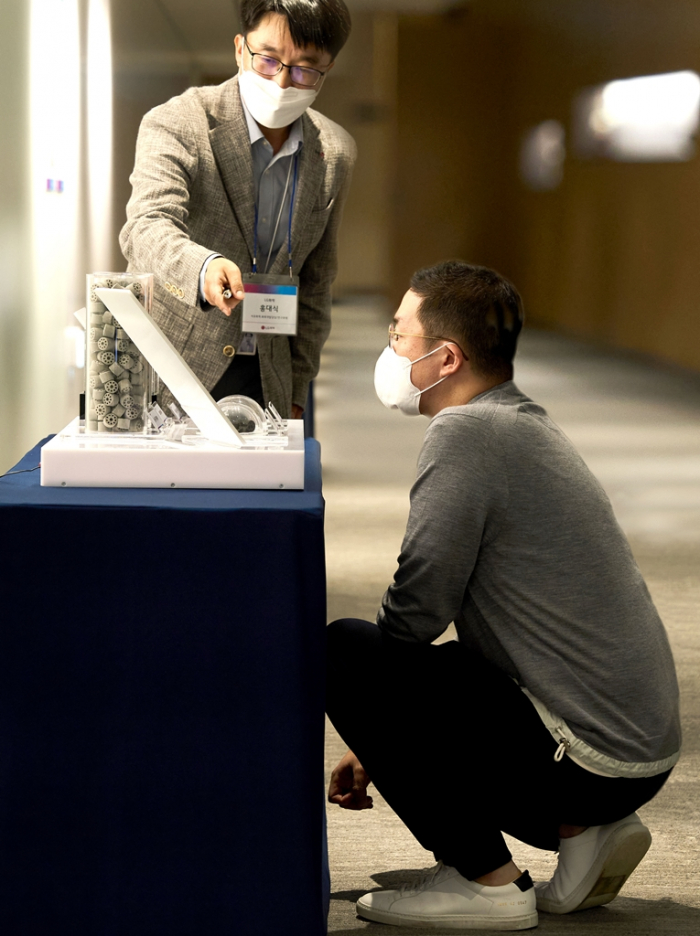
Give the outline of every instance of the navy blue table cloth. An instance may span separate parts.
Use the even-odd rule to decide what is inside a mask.
[[[0,532],[4,543],[0,592],[0,932],[11,934],[74,934],[78,936],[321,936],[325,933],[321,780],[323,767],[325,570],[319,446],[307,439],[305,491],[241,491],[41,488],[38,471],[0,478]],[[39,462],[39,445],[16,468],[31,468]]]

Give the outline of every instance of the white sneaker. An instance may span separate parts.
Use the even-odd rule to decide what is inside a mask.
[[[357,901],[357,915],[367,920],[411,927],[451,929],[473,929],[518,930],[536,927],[538,922],[534,887],[527,870],[512,884],[494,887],[481,885],[462,877],[457,870],[438,862],[437,866],[427,870],[419,882],[413,885],[405,885],[399,890],[374,891],[365,895]]]
[[[536,884],[537,908],[550,913],[563,914],[605,904],[613,900],[646,853],[651,843],[651,834],[635,812],[624,819],[606,825],[590,827],[580,835],[560,841],[558,868],[549,882]]]

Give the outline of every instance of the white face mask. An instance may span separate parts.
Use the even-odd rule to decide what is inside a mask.
[[[274,79],[266,78],[251,70],[240,69],[238,75],[240,92],[247,109],[255,120],[265,128],[278,129],[288,126],[304,113],[313,102],[321,88],[303,89],[291,87],[281,88]]]
[[[419,403],[421,394],[436,386],[448,377],[442,378],[423,390],[419,390],[411,381],[411,368],[413,364],[428,357],[447,345],[443,345],[412,361],[406,357],[399,356],[391,347],[387,346],[378,359],[375,367],[374,378],[375,390],[380,401],[389,409],[398,409],[406,415],[420,415]]]

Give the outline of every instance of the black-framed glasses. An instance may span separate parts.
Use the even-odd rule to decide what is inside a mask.
[[[251,57],[252,69],[264,77],[274,77],[284,68],[288,69],[292,83],[305,88],[314,88],[327,73],[311,67],[294,65],[290,66],[273,57],[266,54],[253,52],[245,39],[245,45]]]

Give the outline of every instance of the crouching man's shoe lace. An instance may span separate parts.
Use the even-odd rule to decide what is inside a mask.
[[[558,868],[549,882],[535,884],[538,910],[561,914],[602,905],[612,901],[646,853],[651,843],[651,834],[635,813],[625,818],[606,825],[590,827],[579,835],[560,841]]]
[[[517,930],[533,928],[538,924],[534,886],[527,870],[514,883],[493,887],[478,884],[461,876],[457,870],[439,862],[435,868],[431,869],[415,885],[405,885],[398,890],[375,891],[365,895],[357,901],[357,915],[371,921],[420,928]]]

